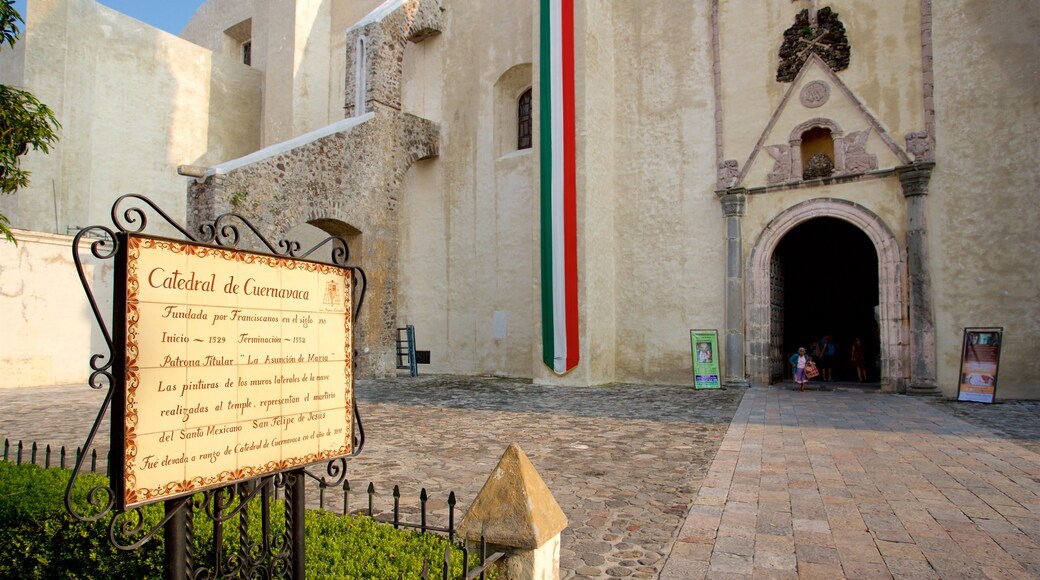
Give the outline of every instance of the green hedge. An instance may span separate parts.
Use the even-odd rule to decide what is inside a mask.
[[[162,532],[136,551],[118,552],[108,541],[109,516],[92,523],[81,522],[70,515],[63,504],[70,471],[57,469],[46,469],[33,465],[17,465],[0,461],[0,578],[43,579],[161,578],[163,567]],[[378,579],[419,578],[424,559],[430,561],[432,577],[439,577],[447,540],[437,535],[398,530],[365,517],[343,516],[321,510],[310,510],[305,514],[307,579],[371,578]],[[202,510],[196,510],[194,522],[196,561],[211,566],[213,547],[213,525]],[[88,504],[87,495],[92,486],[107,485],[106,477],[81,473],[72,499],[79,513],[95,513]],[[225,556],[238,546],[238,520],[237,516],[225,525]],[[249,504],[250,541],[258,541],[260,531],[259,500]],[[162,518],[162,505],[144,507],[145,530],[151,529]],[[280,502],[271,509],[273,534],[284,530],[284,512]],[[462,570],[462,550],[452,549],[452,578],[460,577]]]

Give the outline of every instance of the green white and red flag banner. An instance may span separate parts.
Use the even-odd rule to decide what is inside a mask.
[[[575,139],[574,30],[574,0],[540,0],[540,158],[541,180],[541,270],[543,345],[543,362],[560,375],[577,366],[579,355],[578,330],[578,294]]]

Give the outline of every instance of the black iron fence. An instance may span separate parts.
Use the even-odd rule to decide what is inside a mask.
[[[418,522],[407,521],[401,517],[402,507],[400,486],[394,485],[391,495],[393,505],[388,512],[376,507],[380,496],[374,483],[370,482],[364,491],[368,504],[358,509],[351,510],[351,484],[349,479],[344,479],[342,485],[331,486],[319,479],[318,488],[318,508],[325,511],[332,511],[336,508],[330,504],[331,495],[342,493],[342,506],[337,510],[343,515],[361,516],[402,529],[416,530],[422,533],[436,533],[447,537],[449,541],[446,548],[440,574],[431,577],[431,566],[429,562],[424,562],[421,579],[440,578],[450,580],[450,566],[453,547],[456,543],[457,501],[454,491],[449,492],[447,502],[447,525],[435,525],[431,523],[430,497],[425,488],[421,489],[419,496]],[[56,450],[49,444],[41,448],[35,441],[28,445],[21,440],[14,443],[4,438],[3,449],[3,461],[21,464],[31,464],[46,468],[69,469],[78,462],[83,453],[79,446],[72,455],[64,445]],[[488,555],[486,541],[482,537],[473,554],[467,542],[462,543],[463,562],[469,562],[471,555],[478,556],[478,565],[466,571],[462,580],[484,580],[488,571],[505,555],[501,551]],[[84,462],[84,471],[89,466],[89,473],[107,473],[109,458],[102,458],[103,463],[99,466],[99,456],[95,448]],[[274,497],[278,499],[280,487],[274,486]]]

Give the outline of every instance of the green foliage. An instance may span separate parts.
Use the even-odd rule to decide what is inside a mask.
[[[103,578],[153,578],[162,576],[162,555],[160,543],[153,543],[134,552],[120,553],[108,543],[107,521],[81,523],[66,512],[63,500],[70,472],[57,469],[45,469],[32,465],[18,466],[0,461],[0,578],[40,579],[51,578],[86,579]],[[89,513],[91,509],[87,502],[87,493],[91,487],[108,483],[102,476],[87,474],[80,477],[77,483],[80,493],[74,494],[74,504],[79,511]],[[151,517],[157,521],[159,510],[151,510]]]
[[[20,158],[31,149],[49,153],[49,145],[58,139],[57,132],[61,127],[52,110],[27,91],[0,84],[0,194],[10,194],[28,185],[30,173],[20,167]],[[21,15],[14,9],[13,0],[0,0],[0,46],[6,44],[12,48],[20,33],[19,24],[23,22]],[[9,219],[0,214],[0,230],[9,241],[16,242],[9,228]]]
[[[161,578],[163,567],[163,540],[161,532],[137,550],[122,553],[111,547],[108,538],[111,515],[92,523],[81,522],[68,514],[64,505],[64,496],[70,472],[66,470],[41,468],[34,465],[17,465],[0,461],[0,578],[39,579],[59,578],[86,579]],[[419,578],[424,559],[430,562],[431,577],[439,577],[447,540],[437,535],[398,530],[365,517],[340,515],[315,509],[305,514],[307,579],[371,578],[378,579]],[[202,509],[196,509],[193,526],[196,561],[204,565],[213,561],[213,523]],[[91,488],[107,485],[107,479],[100,475],[82,474],[71,498],[78,512],[85,515],[99,512],[87,502]],[[239,519],[236,515],[225,525],[223,547],[225,560],[239,546]],[[255,543],[260,541],[260,501],[253,500],[247,507],[249,540]],[[148,531],[162,519],[162,504],[154,504],[141,509],[144,519],[143,531]],[[281,501],[271,508],[271,538],[285,530],[285,520]],[[461,549],[452,549],[451,578],[461,578],[463,565]],[[132,511],[117,522],[137,523]],[[237,499],[223,511],[227,513],[237,505]]]

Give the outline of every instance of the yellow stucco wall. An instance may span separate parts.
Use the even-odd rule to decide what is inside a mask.
[[[183,223],[185,212],[185,179],[175,172],[180,164],[204,165],[250,152],[258,146],[259,75],[256,71],[169,34],[148,26],[90,0],[30,0],[27,6],[22,85],[53,109],[62,126],[60,140],[48,155],[31,153],[24,162],[33,173],[31,186],[12,197],[10,217],[18,228],[65,233],[66,229],[110,222],[108,212],[116,196],[132,192],[148,195]]]

